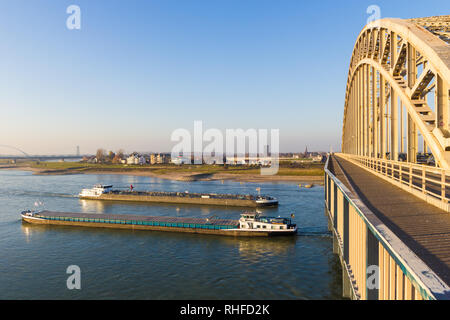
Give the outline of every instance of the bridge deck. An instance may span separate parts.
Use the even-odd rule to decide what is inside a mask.
[[[399,188],[342,158],[334,156],[331,160],[330,168],[334,175],[351,190],[355,192],[370,210],[389,228],[446,283],[450,285],[450,214],[428,203]],[[348,182],[340,168],[335,162],[339,163],[348,179]]]

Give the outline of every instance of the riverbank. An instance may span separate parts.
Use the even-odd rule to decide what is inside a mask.
[[[317,168],[279,168],[277,175],[260,175],[260,168],[248,168],[244,167],[234,168],[225,168],[222,166],[212,166],[208,165],[200,166],[142,166],[127,166],[127,167],[115,165],[90,165],[75,163],[42,163],[36,164],[24,163],[22,164],[0,166],[0,169],[9,170],[18,170],[31,171],[36,175],[60,175],[83,174],[113,174],[122,175],[145,176],[177,181],[206,181],[229,180],[243,182],[286,182],[312,184],[323,184],[323,169]]]

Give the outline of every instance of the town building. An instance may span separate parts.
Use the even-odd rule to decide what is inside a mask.
[[[146,163],[145,157],[141,155],[134,153],[133,153],[126,159],[126,163],[130,165],[142,165]]]

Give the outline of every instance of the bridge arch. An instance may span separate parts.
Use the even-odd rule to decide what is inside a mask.
[[[450,72],[450,16],[441,16],[406,20],[398,19],[385,19],[374,21],[363,28],[355,42],[349,68],[346,92],[342,139],[342,149],[344,153],[375,158],[398,160],[405,154],[408,161],[414,163],[419,149],[419,139],[423,143],[421,152],[431,152],[436,160],[437,165],[446,169],[450,168],[450,113],[449,108]]]
[[[18,148],[12,146],[6,145],[4,145],[0,144],[0,147],[2,147],[15,150],[20,152],[21,153],[26,157],[30,157],[31,156],[24,151]]]

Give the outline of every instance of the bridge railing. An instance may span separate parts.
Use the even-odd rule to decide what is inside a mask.
[[[450,212],[450,170],[425,165],[389,160],[356,155],[339,153],[338,155],[351,162],[365,169],[397,186],[432,204],[446,211]]]
[[[352,299],[371,300],[431,300],[450,299],[450,288],[419,258],[366,206],[356,194],[348,189],[344,183],[335,176],[336,168],[331,167],[329,157],[325,166],[324,184],[325,188],[325,206],[330,228],[333,234],[333,252],[339,255],[343,272],[343,295]]]

